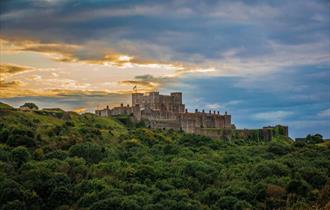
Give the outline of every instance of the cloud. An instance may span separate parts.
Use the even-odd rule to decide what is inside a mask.
[[[15,88],[19,86],[21,86],[22,82],[17,80],[12,81],[8,82],[7,82],[0,80],[0,86],[1,90],[3,87],[3,89],[8,88]]]
[[[318,116],[323,117],[330,117],[330,107],[329,109],[325,109],[325,110],[319,112],[318,115]]]
[[[0,63],[0,80],[4,80],[6,76],[17,74],[23,72],[25,72],[28,71],[33,69],[30,67],[17,65],[15,64],[4,64]]]
[[[108,52],[112,49],[106,48],[99,48],[92,46],[88,45],[77,45],[62,43],[48,43],[32,40],[19,39],[19,38],[14,39],[10,39],[2,37],[0,40],[0,47],[4,53],[28,51],[41,53],[47,55],[52,59],[56,61],[63,62],[70,62],[72,63],[79,62],[87,64],[114,65],[113,66],[130,68],[135,67],[159,68],[178,69],[178,70],[182,69],[181,65],[167,62],[154,60],[150,59],[141,59],[137,57],[115,52]],[[202,72],[202,69],[197,71]]]
[[[254,115],[254,118],[260,120],[272,122],[277,122],[281,121],[289,116],[294,114],[293,112],[289,111],[273,111],[269,112],[261,112]]]
[[[8,98],[34,96],[56,97],[67,96],[106,96],[110,94],[121,94],[118,92],[114,91],[88,90],[80,89],[89,87],[89,84],[85,84],[77,83],[76,81],[67,79],[68,80],[58,80],[63,84],[58,86],[64,89],[55,88],[33,89],[27,87],[27,84],[19,80],[7,81],[0,80],[0,98]]]
[[[86,112],[86,108],[82,107],[79,107],[75,108],[72,110],[73,112],[82,113]]]
[[[165,88],[168,86],[172,85],[177,83],[177,77],[173,76],[165,76],[155,77],[151,75],[147,74],[148,75],[142,75],[136,76],[134,79],[136,80],[128,80],[120,81],[119,84],[124,84],[133,86],[137,86],[138,91],[143,92],[145,92],[159,90],[160,87]]]
[[[80,46],[78,45],[59,43],[40,42],[40,41],[24,39],[20,38],[11,38],[1,37],[0,35],[0,46],[3,53],[13,52],[28,51],[42,53],[49,56],[50,57],[55,60],[62,61],[72,62],[76,59],[73,53],[79,49],[80,49]]]
[[[212,103],[214,104],[208,104],[207,103],[206,108],[214,110],[222,108],[222,106],[221,105],[217,103]]]
[[[22,81],[18,80],[8,81],[0,80],[0,98],[8,98],[10,97],[22,95],[23,96],[31,95],[35,94],[35,92],[31,90],[28,90],[21,87],[25,85]]]
[[[84,108],[86,112],[94,112],[96,108],[103,108],[107,105],[112,106],[117,106],[121,103],[130,103],[130,95],[128,94],[115,93],[105,92],[88,92],[64,90],[55,90],[53,91],[58,94],[55,96],[23,96],[19,97],[3,98],[0,95],[0,101],[6,103],[10,104],[15,107],[18,107],[28,101],[32,102],[37,104],[40,108],[59,107],[67,111],[71,111],[74,110],[79,111],[83,111]]]

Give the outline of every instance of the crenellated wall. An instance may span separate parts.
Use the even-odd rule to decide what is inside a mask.
[[[234,125],[231,122],[231,116],[226,111],[223,115],[218,111],[213,111],[205,112],[203,109],[200,113],[197,108],[194,113],[189,112],[182,103],[182,93],[178,92],[174,92],[169,95],[160,95],[159,92],[150,92],[149,94],[135,93],[132,94],[132,106],[124,106],[122,103],[121,106],[110,109],[108,108],[101,110],[96,110],[95,113],[100,116],[131,115],[136,122],[145,121],[146,125],[152,128],[182,130],[188,133],[198,134],[220,139],[250,139],[271,140],[276,135],[281,135],[288,136],[288,127],[279,125],[274,127],[270,126],[259,129],[236,129]]]
[[[278,125],[274,126],[272,126],[264,127],[260,129],[243,129],[225,128],[221,129],[213,128],[196,128],[194,132],[194,134],[202,135],[210,137],[216,139],[226,140],[237,139],[248,140],[250,139],[255,140],[266,141],[270,141],[272,140],[274,136],[279,136],[279,135],[288,137],[288,126]]]
[[[139,105],[141,109],[149,108],[153,110],[160,110],[169,112],[173,112],[177,113],[184,112],[185,108],[185,106],[182,102],[182,93],[180,92],[176,92],[172,93],[169,95],[160,95],[159,92],[151,92],[147,94],[137,93],[133,93],[132,96],[132,105],[133,107],[137,105]]]

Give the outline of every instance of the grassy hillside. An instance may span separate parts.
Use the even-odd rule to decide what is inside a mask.
[[[7,109],[11,110],[14,109],[14,108],[7,104],[0,102],[0,110],[9,110]]]
[[[60,110],[22,111],[10,109],[0,109],[0,209],[111,209],[180,209],[184,210],[197,209],[311,209],[329,208],[330,188],[330,147],[329,143],[312,144],[296,143],[279,136],[271,142],[261,142],[241,140],[227,142],[170,130],[152,130],[145,128],[124,127],[121,120],[98,117],[92,114],[79,115],[75,113]]]
[[[2,135],[1,137],[6,139],[6,143],[11,146],[17,146],[21,145],[29,147],[35,147],[51,146],[51,149],[56,148],[62,149],[60,145],[56,144],[68,143],[65,141],[69,139],[71,143],[76,143],[86,141],[105,143],[116,140],[119,136],[127,133],[126,127],[115,119],[98,117],[92,114],[86,114],[80,115],[73,112],[65,112],[59,109],[49,109],[47,110],[26,111],[14,110],[0,110]],[[12,138],[6,138],[7,133],[10,133]]]

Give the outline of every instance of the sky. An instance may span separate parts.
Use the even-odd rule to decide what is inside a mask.
[[[321,133],[325,138],[330,138],[330,0],[239,0],[172,0],[164,1],[148,0],[142,1],[132,0],[3,0],[0,3],[0,101],[17,107],[25,102],[34,102],[40,107],[54,107],[81,112],[91,112],[108,104],[114,106],[122,103],[130,103],[130,95],[135,85],[140,92],[157,91],[167,94],[173,91],[183,91],[183,100],[190,111],[197,109],[228,111],[232,116],[232,121],[240,128],[256,128],[269,125],[283,124],[289,126],[289,136],[294,137],[303,137],[310,133]]]

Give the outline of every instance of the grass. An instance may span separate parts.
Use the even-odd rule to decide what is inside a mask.
[[[0,110],[12,110],[15,109],[11,106],[7,104],[0,102]]]
[[[6,106],[6,104],[1,103],[0,114],[0,125],[8,129],[16,128],[21,129],[32,129],[35,134],[43,139],[43,144],[53,140],[53,135],[56,135],[58,139],[65,138],[81,139],[85,138],[82,135],[81,130],[84,129],[99,130],[104,141],[108,141],[128,133],[128,131],[126,127],[116,119],[100,117],[93,114],[87,113],[82,115],[72,112],[67,112],[57,109],[51,110],[47,109],[47,110],[24,111],[17,109],[10,109],[10,106]]]

